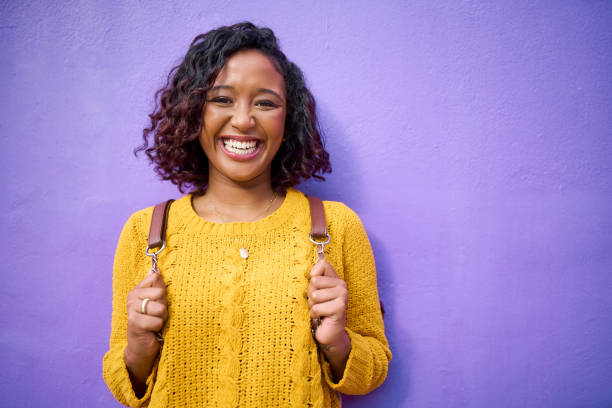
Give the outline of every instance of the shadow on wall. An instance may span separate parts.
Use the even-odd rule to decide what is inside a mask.
[[[390,257],[384,246],[384,242],[368,232],[376,260],[378,279],[379,295],[385,309],[385,329],[393,355],[386,381],[376,390],[366,396],[343,396],[343,402],[346,407],[369,407],[373,406],[390,407],[401,407],[408,398],[411,390],[411,374],[405,367],[412,367],[411,361],[412,357],[410,335],[402,331],[400,322],[402,311],[394,308],[395,301],[401,294],[392,280],[395,275],[391,271]],[[363,187],[362,176],[364,169],[359,168],[354,152],[346,142],[348,138],[341,123],[337,122],[330,113],[333,110],[323,109],[319,106],[319,117],[322,129],[326,139],[326,148],[330,154],[334,172],[326,177],[325,183],[310,180],[297,187],[305,193],[311,194],[326,200],[342,201],[351,207],[357,209],[362,207],[367,189]]]
[[[372,245],[376,261],[379,293],[380,298],[384,305],[385,311],[384,321],[385,325],[385,330],[393,356],[385,382],[376,390],[366,396],[343,396],[343,402],[346,407],[370,407],[374,406],[387,407],[402,407],[409,398],[412,384],[411,373],[407,367],[413,367],[412,361],[413,355],[410,335],[401,328],[400,322],[403,311],[393,307],[400,302],[394,302],[402,294],[392,280],[391,265],[389,254],[385,249],[383,241],[368,233],[369,238]]]

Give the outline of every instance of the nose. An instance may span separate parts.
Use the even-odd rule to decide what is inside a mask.
[[[232,127],[244,133],[245,133],[251,128],[255,126],[255,120],[253,116],[249,104],[238,104],[235,108],[232,114],[231,123]]]

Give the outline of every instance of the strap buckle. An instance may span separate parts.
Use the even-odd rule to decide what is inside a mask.
[[[165,249],[165,240],[163,240],[160,249],[154,252],[150,246],[147,246],[145,251],[147,256],[155,258],[160,253]]]
[[[325,235],[326,235],[326,240],[324,241],[318,241],[313,238],[312,234],[313,233],[309,234],[309,238],[312,243],[317,246],[317,254],[322,255],[324,254],[324,248],[330,241],[330,236],[327,232]]]

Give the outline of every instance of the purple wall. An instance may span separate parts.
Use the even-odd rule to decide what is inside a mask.
[[[144,160],[135,160],[130,151],[138,144],[154,92],[195,35],[219,25],[246,19],[274,28],[287,54],[301,66],[317,99],[335,171],[326,183],[303,187],[325,198],[342,200],[359,212],[371,237],[379,269],[379,287],[388,312],[385,320],[394,356],[386,383],[368,397],[346,398],[346,407],[612,407],[612,3],[604,1],[560,2],[420,2],[411,3],[329,2],[175,2],[0,2],[0,88],[2,276],[0,326],[0,398],[4,407],[116,407],[101,377],[101,362],[110,330],[112,259],[120,228],[131,212],[178,194],[172,185],[159,183]]]

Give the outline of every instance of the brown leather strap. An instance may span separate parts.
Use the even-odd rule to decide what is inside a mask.
[[[325,215],[324,207],[322,202],[319,198],[312,196],[308,195],[309,204],[310,208],[311,220],[311,234],[314,239],[325,240],[327,236],[326,220]]]
[[[311,215],[311,233],[312,237],[318,240],[325,240],[327,237],[326,221],[324,209],[322,201],[318,198],[310,195],[308,197]],[[320,319],[317,323],[316,318],[311,321],[311,330],[315,330],[320,324]],[[385,312],[382,301],[379,301],[382,315],[384,317]],[[319,252],[318,256],[321,260],[324,256],[323,252]]]
[[[149,248],[161,247],[165,239],[165,235],[169,210],[171,205],[174,200],[170,199],[155,206],[153,211],[148,239],[148,244]]]

